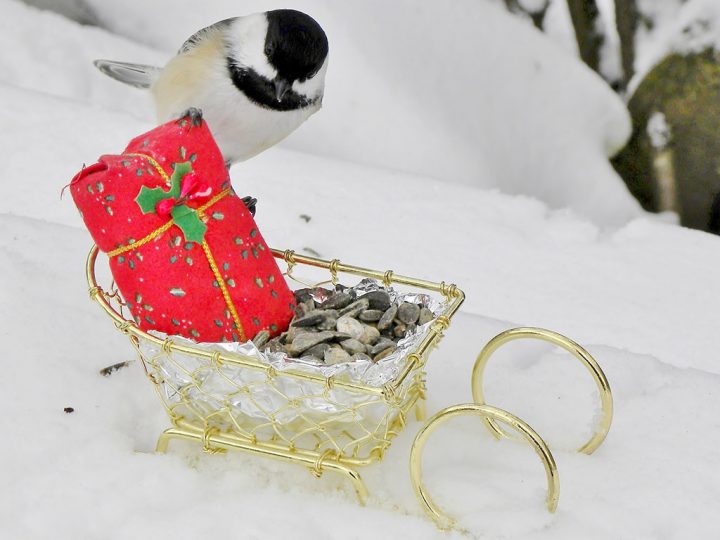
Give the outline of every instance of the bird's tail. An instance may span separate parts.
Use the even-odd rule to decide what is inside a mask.
[[[149,88],[157,78],[161,68],[153,66],[100,59],[94,61],[94,65],[103,73],[119,81],[137,88]]]

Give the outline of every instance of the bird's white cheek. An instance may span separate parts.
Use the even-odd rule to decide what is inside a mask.
[[[296,81],[294,82],[292,87],[293,91],[299,94],[304,95],[310,98],[317,98],[322,96],[324,91],[324,86],[328,60],[326,59],[318,73],[311,79],[306,80],[302,82]]]
[[[268,61],[264,51],[266,34],[268,29],[268,23],[265,14],[260,13],[246,16],[238,19],[228,30],[226,34],[226,39],[230,46],[230,55],[238,65],[251,68],[266,79],[271,80],[277,76],[277,71]]]

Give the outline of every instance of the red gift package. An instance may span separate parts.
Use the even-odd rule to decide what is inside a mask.
[[[109,257],[112,274],[139,327],[206,342],[251,340],[260,330],[268,330],[274,337],[286,329],[293,315],[294,298],[247,208],[233,191],[223,158],[205,122],[198,125],[185,119],[167,123],[131,141],[122,155],[105,155],[75,176],[70,186],[72,196],[95,242]]]

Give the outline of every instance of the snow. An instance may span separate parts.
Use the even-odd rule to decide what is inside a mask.
[[[667,123],[665,115],[661,112],[655,111],[649,118],[646,129],[653,147],[659,150],[666,148],[671,140],[672,134],[669,126]]]
[[[284,143],[283,147],[472,185],[536,197],[555,209],[569,207],[601,223],[617,225],[642,214],[640,208],[606,160],[625,144],[630,132],[630,119],[620,99],[592,72],[523,21],[509,15],[502,6],[473,0],[458,0],[452,3],[399,0],[390,10],[383,0],[367,0],[352,7],[351,17],[329,0],[300,0],[292,5],[313,15],[327,31],[331,49],[324,108],[333,113],[317,115]],[[163,0],[150,3],[133,0],[121,4],[89,0],[100,20],[115,32],[171,53],[198,28],[240,13],[236,2],[224,1],[201,5],[191,0]],[[287,6],[285,2],[244,1],[241,13]],[[115,59],[149,64],[152,58],[133,52]],[[577,176],[577,169],[587,170],[588,174]]]
[[[0,81],[22,89],[35,90],[81,102],[85,105],[92,104],[108,109],[117,110],[150,120],[154,115],[150,96],[136,91],[99,74],[91,64],[94,59],[122,55],[142,57],[149,63],[164,63],[170,55],[133,43],[92,26],[81,26],[51,12],[35,10],[15,1],[3,0],[0,4],[3,15],[0,19],[0,43],[4,49],[13,53],[0,56]]]
[[[604,37],[600,52],[600,64],[599,68],[600,72],[607,81],[613,82],[622,80],[624,75],[621,61],[619,37],[615,23],[615,4],[614,0],[599,0],[598,5],[600,12],[598,23],[600,31]]]
[[[629,86],[632,93],[652,68],[669,54],[676,53],[682,54],[697,53],[707,49],[720,50],[720,4],[714,0],[641,0],[638,4],[646,23],[640,25],[636,39],[635,75]]]
[[[586,345],[605,370],[615,394],[615,422],[606,443],[591,457],[573,452],[589,437],[597,408],[594,385],[581,365],[541,344],[511,344],[497,353],[486,373],[487,400],[525,418],[551,445],[560,470],[561,496],[557,514],[544,511],[544,474],[535,454],[527,446],[494,442],[479,422],[467,418],[439,429],[425,456],[426,480],[436,500],[475,538],[709,538],[720,528],[715,506],[720,498],[719,318],[712,301],[720,296],[718,238],[641,216],[614,228],[602,219],[593,220],[577,206],[558,210],[535,198],[454,182],[432,170],[414,172],[337,153],[331,157],[304,152],[300,143],[272,149],[232,170],[236,190],[259,198],[257,222],[272,247],[317,250],[324,257],[429,279],[457,282],[468,299],[428,363],[428,412],[471,400],[470,375],[476,354],[493,335],[512,326],[531,325],[553,328]],[[168,455],[153,454],[156,437],[170,423],[137,362],[104,379],[99,369],[134,357],[131,346],[88,297],[83,262],[91,241],[69,198],[60,199],[61,188],[81,166],[103,153],[119,151],[129,138],[151,127],[144,110],[132,106],[143,95],[96,77],[88,60],[96,56],[140,61],[165,54],[6,0],[0,0],[4,17],[0,43],[18,52],[0,57],[2,110],[3,196],[0,200],[1,331],[5,340],[6,375],[0,379],[6,442],[0,450],[4,487],[0,495],[0,538],[196,538],[200,536],[258,538],[435,538],[441,536],[416,503],[408,478],[408,450],[421,424],[412,420],[391,446],[384,461],[361,470],[373,496],[365,508],[358,506],[348,485],[328,472],[319,481],[302,468],[242,455],[206,455],[189,443],[173,442]],[[523,145],[537,138],[533,153],[515,155],[513,167],[530,169],[547,157],[549,139],[566,138],[565,154],[586,155],[587,161],[556,166],[581,182],[600,165],[598,142],[616,131],[572,123],[575,110],[554,108],[568,95],[546,93],[548,110],[517,109],[529,126]],[[543,65],[565,66],[567,88],[581,84],[590,110],[617,120],[619,108],[599,89],[602,84],[545,44],[488,8],[487,17],[547,56]],[[315,120],[339,127],[344,107],[332,103],[330,86],[326,107],[298,132],[298,139],[308,137]],[[617,216],[610,183],[603,183],[596,194],[584,192],[602,212]],[[503,89],[486,98],[509,115],[507,100],[519,99],[521,91]],[[218,16],[218,6],[187,6],[187,21]],[[354,62],[361,55],[337,38],[330,74],[346,49]],[[508,153],[494,155],[483,145],[483,167],[502,167]],[[557,119],[548,136],[538,127],[551,111]],[[58,56],[53,60],[30,42],[35,27],[38,41]],[[357,115],[357,132],[372,129]],[[506,80],[491,79],[495,89]],[[441,537],[461,537],[457,530]]]
[[[648,72],[667,56],[674,53],[685,54],[698,53],[708,49],[720,50],[720,4],[715,0],[636,0],[640,15],[635,41],[635,52],[634,73],[625,96],[628,101]],[[622,67],[620,61],[620,46],[615,17],[615,0],[596,0],[600,13],[600,22],[604,36],[601,52],[600,71],[606,80],[611,82],[622,79]],[[544,30],[547,36],[570,54],[578,56],[578,49],[566,2],[562,0],[555,0],[550,3],[545,19]]]
[[[525,10],[531,13],[536,13],[541,11],[547,7],[549,0],[519,0],[518,4]]]
[[[684,54],[701,51],[707,48],[720,49],[720,6],[714,0],[691,0],[684,2],[677,0],[645,0],[640,3],[640,8],[652,25],[650,28],[642,28],[637,40],[636,69],[637,75],[635,79],[636,84],[653,66],[667,55],[673,52]]]

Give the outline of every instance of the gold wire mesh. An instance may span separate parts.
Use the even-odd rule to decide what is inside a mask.
[[[328,450],[344,458],[366,460],[382,453],[403,424],[405,416],[420,394],[420,377],[408,377],[391,397],[385,395],[338,388],[327,382],[299,380],[276,370],[259,371],[224,363],[215,356],[210,358],[180,353],[167,346],[158,348],[140,341],[136,350],[153,378],[159,396],[174,424],[179,419],[203,429],[216,428],[223,432],[230,432],[248,441],[274,443],[290,449],[302,449],[323,452]]]
[[[441,338],[451,319],[464,299],[464,294],[455,286],[409,278],[390,271],[381,272],[342,264],[338,259],[330,261],[298,255],[289,250],[273,250],[273,254],[287,263],[286,276],[307,286],[311,284],[294,276],[293,271],[299,264],[325,269],[330,273],[329,283],[337,283],[339,273],[374,278],[388,286],[394,283],[403,284],[415,290],[439,293],[445,297],[445,308],[418,344],[407,352],[402,368],[394,379],[380,387],[362,384],[345,377],[326,377],[294,369],[278,370],[249,356],[216,352],[176,343],[170,338],[163,340],[141,331],[132,320],[124,318],[121,300],[115,292],[106,293],[97,283],[94,271],[98,248],[93,247],[88,258],[87,274],[91,295],[113,319],[117,328],[128,335],[175,428],[200,441],[206,450],[213,450],[211,442],[219,437],[230,438],[237,443],[281,452],[298,453],[316,459],[315,470],[321,470],[322,461],[329,459],[349,465],[362,465],[381,459],[394,437],[403,429],[408,412],[424,395],[424,365],[431,350]]]

